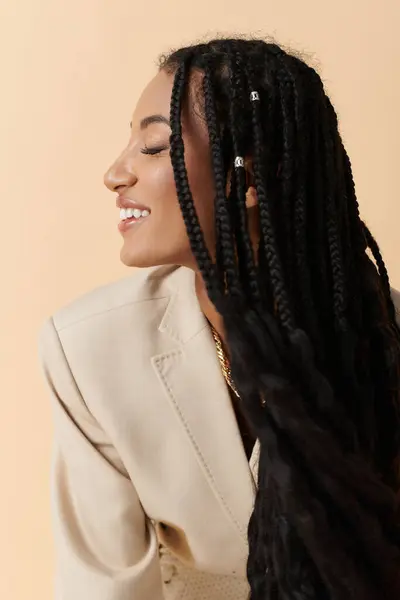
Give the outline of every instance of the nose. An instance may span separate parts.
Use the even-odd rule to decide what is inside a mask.
[[[121,188],[128,188],[133,186],[137,182],[137,177],[134,171],[132,158],[130,156],[127,148],[109,168],[104,175],[104,184],[112,192],[120,191]]]

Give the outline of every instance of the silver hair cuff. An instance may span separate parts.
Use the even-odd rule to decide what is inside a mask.
[[[256,91],[252,91],[250,94],[250,99],[252,102],[255,101],[259,101],[260,99],[259,93]]]
[[[235,159],[234,164],[235,168],[245,167],[244,166],[244,161],[243,157],[239,156],[238,155]]]

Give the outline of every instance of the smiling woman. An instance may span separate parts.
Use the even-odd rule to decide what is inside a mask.
[[[151,81],[141,95],[132,118],[130,139],[127,146],[105,175],[105,183],[110,190],[118,193],[130,208],[145,208],[152,214],[145,221],[133,222],[134,228],[123,223],[119,230],[124,234],[124,243],[121,254],[122,261],[128,266],[147,267],[156,265],[175,264],[196,268],[177,198],[174,175],[169,153],[171,132],[169,117],[173,78],[162,69]],[[193,94],[185,111],[183,125],[186,141],[186,159],[191,167],[191,183],[209,246],[215,245],[213,218],[213,183],[207,127],[199,111],[198,102]]]
[[[159,71],[143,91],[133,113],[129,143],[105,174],[105,185],[117,196],[123,245],[120,256],[125,265],[142,268],[134,276],[97,290],[56,313],[42,328],[41,355],[54,409],[56,440],[53,473],[55,538],[59,554],[57,583],[62,600],[397,600],[400,596],[400,330],[395,318],[400,295],[393,290],[377,243],[360,217],[350,162],[339,132],[336,114],[317,73],[300,59],[263,40],[221,39],[179,50],[161,59]]]

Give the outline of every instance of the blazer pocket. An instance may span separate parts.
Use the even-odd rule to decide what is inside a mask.
[[[157,523],[156,524],[156,530],[158,539],[161,545],[167,548],[174,555],[187,566],[191,567],[195,567],[195,561],[188,542],[185,532],[181,529],[171,524],[162,521]]]

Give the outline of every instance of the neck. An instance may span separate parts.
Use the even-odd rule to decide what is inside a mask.
[[[205,316],[212,326],[217,332],[222,339],[224,338],[223,318],[218,312],[208,296],[206,286],[202,277],[200,273],[196,271],[195,284],[195,289],[199,304],[202,311]]]

